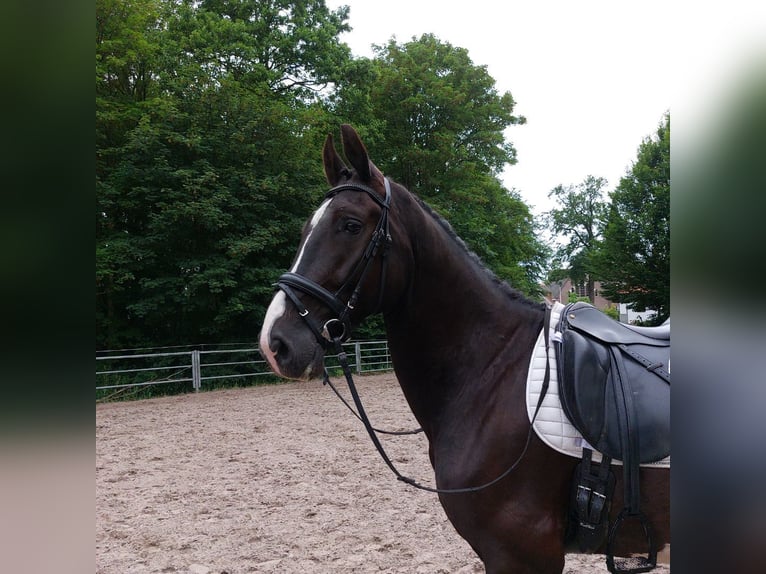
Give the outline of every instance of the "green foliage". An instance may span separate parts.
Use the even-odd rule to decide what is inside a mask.
[[[565,268],[563,272],[575,282],[588,282],[589,301],[593,304],[594,296],[593,282],[597,279],[595,257],[606,220],[607,204],[603,197],[604,189],[607,184],[605,179],[588,175],[584,181],[576,186],[557,186],[548,194],[561,206],[546,213],[545,218],[550,231],[564,237],[566,241],[555,250],[555,259]]]
[[[613,300],[631,304],[636,311],[652,309],[657,311],[656,324],[663,322],[670,315],[670,117],[667,113],[658,127],[655,137],[645,139],[639,148],[637,160],[610,196],[611,204],[604,233],[604,240],[598,255],[598,273],[605,296]]]
[[[557,248],[555,255],[558,260],[569,264],[568,268],[564,270],[574,281],[584,280],[587,273],[592,271],[591,257],[597,246],[604,228],[607,211],[607,203],[603,196],[607,180],[589,175],[584,181],[576,186],[557,186],[547,195],[555,199],[557,204],[561,206],[546,213],[546,220],[549,230],[564,237],[566,241]]]
[[[363,320],[361,324],[356,328],[353,334],[353,339],[358,341],[371,340],[382,340],[386,339],[385,327],[382,315],[372,315]]]
[[[449,177],[461,171],[456,169],[461,164],[470,164],[476,171],[497,175],[506,164],[516,162],[515,148],[504,140],[504,130],[512,125],[525,123],[525,118],[513,115],[514,101],[510,93],[497,94],[494,80],[487,72],[486,67],[474,65],[465,49],[442,42],[432,35],[428,34],[401,45],[392,40],[386,45],[376,47],[376,79],[369,96],[384,124],[386,146],[392,159],[387,171],[395,169],[400,181],[409,188],[417,191],[428,190],[434,196],[450,188]]]
[[[608,306],[600,310],[605,314],[615,320],[619,320],[619,310],[617,306],[613,304],[608,305]]]
[[[332,82],[332,75],[350,52],[336,37],[344,29],[345,9],[330,13],[322,2],[215,2],[105,1],[97,3],[96,226],[97,348],[189,342],[253,339],[272,293],[271,284],[291,260],[301,226],[324,187],[317,153],[331,120],[317,94]]]
[[[570,277],[570,273],[569,269],[565,269],[560,267],[555,267],[549,271],[546,277],[546,281],[549,283],[559,283],[569,278]]]
[[[485,67],[472,64],[467,52],[428,35],[401,46],[391,41],[372,59],[353,59],[338,35],[347,30],[348,8],[328,9],[323,0],[202,0],[96,0],[96,343],[98,349],[205,342],[253,341],[272,294],[272,282],[291,264],[302,224],[319,201],[325,188],[320,151],[324,137],[345,120],[357,126],[375,160],[385,171],[430,202],[498,275],[532,295],[547,255],[529,209],[516,192],[504,189],[497,176],[505,165],[516,161],[514,146],[505,141],[504,130],[525,120],[513,115],[514,101],[509,93],[499,94]],[[356,337],[379,337],[383,332],[380,317],[363,324]]]
[[[583,297],[579,296],[574,292],[570,292],[568,295],[568,303],[584,302],[589,303],[590,299],[587,297]]]
[[[547,255],[546,247],[536,239],[536,224],[528,207],[514,190],[505,190],[497,176],[505,165],[516,163],[516,150],[505,139],[504,132],[510,126],[524,123],[526,119],[513,115],[514,101],[510,93],[499,94],[485,67],[474,65],[465,49],[455,47],[428,34],[401,45],[392,40],[383,46],[377,46],[375,60],[358,63],[353,69],[356,82],[353,87],[342,87],[339,93],[345,99],[335,107],[352,123],[366,125],[361,133],[381,169],[424,199],[450,222],[460,237],[501,277],[528,294],[539,295],[538,283]]]

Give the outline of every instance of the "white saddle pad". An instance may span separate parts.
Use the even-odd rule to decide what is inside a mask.
[[[563,411],[559,398],[559,390],[554,341],[554,337],[559,337],[555,329],[565,305],[557,302],[552,308],[549,329],[549,347],[548,360],[550,364],[550,377],[549,386],[533,426],[536,433],[544,443],[559,452],[580,459],[584,448],[589,448],[594,451],[594,460],[600,460],[598,453],[583,437],[571,423]],[[545,373],[546,355],[544,335],[542,330],[533,349],[527,380],[526,396],[528,415],[531,422],[541,393]],[[670,468],[670,456],[660,461],[641,465],[640,466]],[[613,461],[613,464],[621,464],[621,461]]]

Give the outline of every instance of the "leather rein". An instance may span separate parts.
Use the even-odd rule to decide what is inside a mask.
[[[373,427],[363,405],[354,381],[347,354],[341,345],[351,336],[350,311],[354,310],[362,284],[373,260],[380,252],[382,260],[381,278],[376,312],[381,311],[386,274],[387,253],[392,242],[388,218],[391,202],[391,187],[387,176],[384,180],[386,194],[384,200],[370,187],[355,183],[342,184],[329,190],[324,198],[328,199],[345,190],[365,192],[382,208],[378,222],[365,251],[347,280],[336,292],[332,293],[312,280],[292,272],[282,274],[274,287],[282,290],[293,303],[303,319],[325,351],[330,350],[336,353],[357,411],[353,409],[333,385],[325,368],[323,384],[328,384],[348,409],[361,421],[382,459],[399,480],[417,489],[440,494],[459,494],[476,492],[490,487],[499,482],[515,470],[527,452],[533,433],[533,423],[538,413],[547,390],[550,376],[548,359],[540,397],[522,451],[513,464],[501,474],[489,482],[473,487],[442,489],[427,486],[401,474],[390,459],[376,434],[404,435],[422,432],[422,428],[411,431],[385,431]],[[337,316],[326,321],[322,327],[311,317],[308,310],[294,290],[310,295],[326,305]],[[347,289],[356,275],[358,278],[350,296],[345,305],[338,296]],[[546,310],[544,325],[546,356],[548,351],[548,326],[551,310],[550,305]]]

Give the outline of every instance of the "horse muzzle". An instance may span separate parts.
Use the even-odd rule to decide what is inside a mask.
[[[320,377],[324,371],[325,348],[317,340],[313,332],[307,328],[295,311],[286,309],[284,293],[277,292],[267,312],[259,340],[260,351],[274,373],[282,377],[304,381]]]

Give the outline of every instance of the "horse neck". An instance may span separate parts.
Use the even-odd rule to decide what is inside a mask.
[[[465,401],[477,393],[492,394],[494,385],[513,384],[525,372],[534,341],[542,325],[543,310],[502,285],[448,233],[432,215],[419,208],[407,212],[415,219],[408,222],[407,229],[417,230],[410,234],[413,264],[409,270],[410,284],[406,294],[395,308],[385,314],[387,332],[393,361],[398,379],[416,417],[425,428],[456,400]]]

